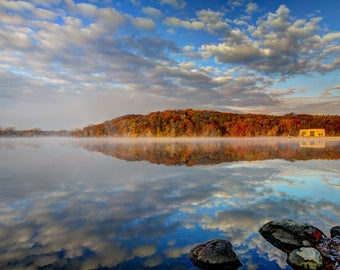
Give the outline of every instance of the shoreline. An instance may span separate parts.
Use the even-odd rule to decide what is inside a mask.
[[[131,137],[127,136],[125,137],[103,136],[84,137],[62,136],[0,136],[0,140],[3,139],[33,139],[31,140],[40,139],[67,139],[89,141],[91,140],[96,141],[104,140],[102,141],[133,142],[203,142],[232,141],[255,141],[259,142],[280,141],[340,141],[340,136],[311,137],[309,136],[304,137],[298,136],[299,137],[287,136],[275,136],[241,137]]]

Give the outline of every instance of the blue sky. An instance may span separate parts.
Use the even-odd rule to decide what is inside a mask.
[[[245,113],[263,113],[281,115],[288,113],[340,114],[340,81],[339,77],[340,57],[340,1],[298,0],[274,1],[270,0],[254,1],[243,0],[229,1],[205,0],[199,1],[165,0],[96,1],[54,0],[11,1],[1,0],[0,8],[0,127],[56,129],[72,129],[107,120],[128,113],[147,113],[158,110],[194,108]]]

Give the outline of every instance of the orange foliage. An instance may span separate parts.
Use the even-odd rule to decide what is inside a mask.
[[[298,136],[299,129],[308,128],[325,128],[327,136],[340,136],[340,116],[334,115],[320,115],[290,114],[283,116],[279,116],[256,114],[239,114],[213,111],[188,109],[186,110],[168,110],[161,112],[153,112],[147,115],[127,115],[96,125],[83,128],[83,136],[118,136],[141,137],[178,137],[182,136],[191,137],[220,137],[237,136],[235,137],[272,136]]]

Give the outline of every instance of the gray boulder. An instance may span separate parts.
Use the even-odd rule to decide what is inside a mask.
[[[323,266],[323,261],[322,256],[319,251],[313,248],[309,247],[302,247],[302,248],[294,250],[290,253],[289,254],[287,259],[287,263],[295,269],[304,269],[317,270],[322,268]]]
[[[204,269],[229,269],[227,270],[236,269],[242,265],[236,254],[233,250],[233,246],[229,241],[221,239],[214,239],[202,244],[198,245],[191,249],[189,253],[189,257],[193,264],[198,267]]]
[[[306,223],[297,222],[289,219],[283,219],[279,220],[272,221],[262,226],[259,230],[260,234],[269,242],[276,247],[285,252],[288,253],[292,251],[301,247],[312,247],[323,241],[328,238],[322,231],[315,227]]]

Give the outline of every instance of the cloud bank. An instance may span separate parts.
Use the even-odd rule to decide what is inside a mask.
[[[336,87],[338,80],[316,89],[308,84],[308,76],[325,78],[321,82],[329,80],[339,68],[340,33],[322,28],[322,17],[296,18],[285,4],[278,5],[276,9],[260,14],[261,4],[243,2],[233,8],[240,8],[236,17],[225,8],[215,9],[204,7],[186,16],[189,2],[163,0],[153,6],[135,3],[141,12],[125,11],[122,7],[103,4],[99,5],[89,2],[76,2],[69,0],[64,2],[51,1],[47,3],[18,1],[0,1],[0,112],[2,116],[1,126],[56,128],[73,128],[96,122],[100,122],[127,113],[146,113],[151,111],[173,108],[202,108],[228,111],[282,114],[291,112],[320,113],[338,114],[339,96]],[[302,88],[308,91],[286,91],[292,86],[296,89]]]

